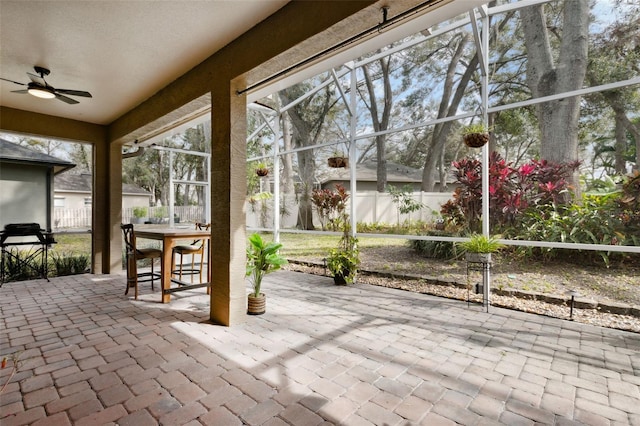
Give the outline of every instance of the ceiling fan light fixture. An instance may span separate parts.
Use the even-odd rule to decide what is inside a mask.
[[[29,87],[28,89],[28,93],[36,97],[46,99],[50,99],[55,98],[55,93],[52,91],[44,87]]]

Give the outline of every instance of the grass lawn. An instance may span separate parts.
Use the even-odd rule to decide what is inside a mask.
[[[300,259],[312,257],[325,257],[329,250],[338,246],[340,236],[330,235],[317,235],[280,233],[280,241],[283,245],[280,252],[282,256],[292,259]],[[358,242],[359,249],[394,246],[403,246],[407,243],[405,239],[363,237],[359,237]],[[269,234],[265,237],[269,239]]]
[[[50,250],[50,253],[67,254],[76,256],[79,255],[85,255],[90,256],[91,252],[91,234],[87,233],[81,234],[55,234],[56,245],[55,243]]]

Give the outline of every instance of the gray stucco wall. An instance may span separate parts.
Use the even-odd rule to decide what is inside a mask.
[[[41,227],[47,229],[48,225],[47,208],[50,196],[47,178],[49,171],[47,167],[28,166],[4,163],[0,167],[0,229],[4,229],[5,224],[12,223],[39,223]]]

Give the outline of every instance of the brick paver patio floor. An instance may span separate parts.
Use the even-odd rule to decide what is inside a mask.
[[[175,294],[168,306],[158,303],[160,296],[143,283],[139,302],[123,295],[125,280],[122,276],[83,275],[5,284],[0,290],[0,356],[19,352],[21,365],[0,396],[0,424],[4,426],[28,424],[49,425],[243,425],[386,425],[493,424],[524,425],[543,424],[640,425],[640,335],[496,308],[487,313],[479,306],[397,290],[365,286],[335,286],[330,278],[283,271],[268,276],[262,288],[267,295],[267,313],[230,328],[208,323],[208,297],[202,289]],[[8,380],[12,363],[0,372],[0,387]]]

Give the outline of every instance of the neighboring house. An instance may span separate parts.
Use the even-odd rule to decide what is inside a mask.
[[[92,201],[92,176],[85,173],[83,174],[67,174],[56,176],[54,184],[54,192],[55,196],[54,201],[56,208],[73,209],[80,209],[86,207],[91,207]],[[136,207],[148,207],[150,202],[151,193],[135,185],[129,184],[123,184],[122,191],[122,208],[125,209]]]
[[[53,186],[54,175],[58,176],[63,172],[74,167],[74,163],[32,150],[0,138],[0,229],[4,229],[5,224],[16,223],[38,223],[44,229],[49,231],[53,228],[51,222],[54,200]]]
[[[422,170],[409,167],[393,163],[387,162],[387,185],[392,185],[399,189],[410,186],[413,192],[421,192]],[[377,191],[377,161],[367,161],[356,165],[357,192],[372,191]],[[350,168],[336,168],[330,170],[322,181],[321,185],[323,189],[334,189],[336,184],[341,184],[348,190],[350,187]],[[440,187],[439,179],[436,179],[436,183],[435,192],[439,191]]]

